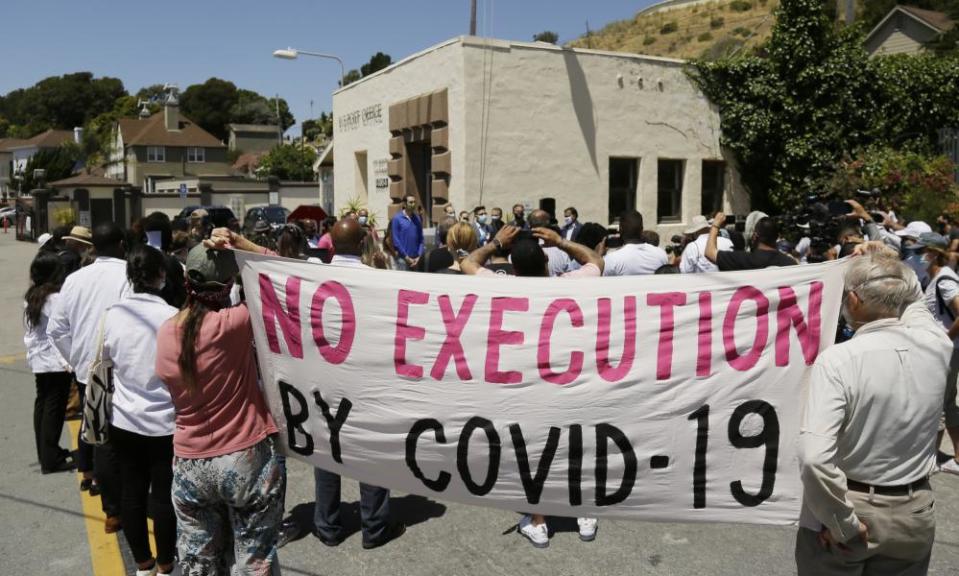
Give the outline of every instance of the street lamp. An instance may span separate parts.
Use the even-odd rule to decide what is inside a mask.
[[[273,52],[273,56],[277,58],[291,60],[297,59],[301,55],[302,55],[335,60],[339,63],[341,70],[341,88],[344,84],[345,78],[345,68],[343,62],[339,57],[334,55],[308,51],[299,50],[289,47],[286,49],[278,49]]]

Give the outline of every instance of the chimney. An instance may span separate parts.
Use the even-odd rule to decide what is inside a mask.
[[[83,134],[83,127],[75,127],[73,130],[74,137],[74,141],[77,145],[82,144]]]
[[[166,131],[177,131],[180,129],[179,124],[179,115],[178,102],[173,99],[168,99],[164,106],[164,120]]]

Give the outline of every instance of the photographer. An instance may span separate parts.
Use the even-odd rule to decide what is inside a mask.
[[[796,260],[789,256],[780,252],[776,247],[779,237],[779,226],[773,219],[767,216],[760,219],[756,224],[750,239],[750,252],[720,251],[718,245],[719,232],[725,225],[726,217],[723,212],[718,212],[715,217],[710,229],[705,249],[705,257],[722,271],[763,269],[772,266],[788,266],[797,264]]]

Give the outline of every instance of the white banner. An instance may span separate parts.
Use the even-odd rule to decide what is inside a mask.
[[[647,276],[580,280],[458,276],[358,269],[240,254],[243,284],[251,315],[266,394],[288,453],[322,468],[375,485],[445,500],[562,516],[612,516],[661,521],[711,521],[790,524],[798,520],[801,493],[796,450],[801,392],[815,357],[834,341],[842,290],[843,262],[739,273]]]

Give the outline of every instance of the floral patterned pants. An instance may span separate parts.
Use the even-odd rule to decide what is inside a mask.
[[[275,438],[269,437],[249,448],[225,455],[211,458],[177,458],[174,465],[173,502],[177,518],[179,559],[183,576],[224,576],[231,573],[240,576],[266,576],[280,574],[276,546],[279,526],[282,519],[285,477],[279,464]]]

